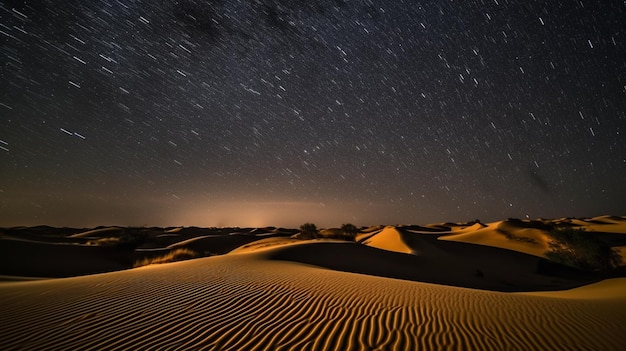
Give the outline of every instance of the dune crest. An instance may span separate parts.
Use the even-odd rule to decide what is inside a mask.
[[[413,282],[333,271],[281,261],[267,261],[265,252],[207,258],[92,276],[21,283],[0,284],[0,344],[7,349],[41,350],[52,349],[176,349],[223,350],[282,349],[286,350],[431,349],[584,349],[607,350],[617,349],[626,342],[623,326],[626,321],[626,301],[625,297],[609,300],[595,299],[583,301],[517,294],[498,293]]]
[[[74,238],[94,237],[98,237],[103,235],[107,235],[121,231],[122,228],[118,227],[105,227],[107,228],[102,228],[90,230],[75,234],[69,235],[69,237]]]
[[[416,254],[417,252],[407,245],[404,241],[402,237],[400,232],[395,227],[391,226],[387,226],[381,231],[373,235],[362,241],[362,244],[372,247],[377,248],[388,251],[410,254]]]
[[[491,223],[484,227],[474,228],[441,236],[439,240],[455,241],[475,244],[495,247],[517,251],[540,257],[545,257],[544,253],[548,250],[548,237],[544,230],[533,228],[523,228],[506,221],[499,221]]]
[[[626,278],[615,278],[611,279],[608,279],[595,283],[568,290],[558,291],[532,292],[522,293],[519,294],[538,296],[583,300],[613,300],[618,304],[623,303],[626,298]]]

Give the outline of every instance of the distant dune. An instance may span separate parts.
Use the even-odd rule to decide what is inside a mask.
[[[549,240],[547,229],[556,224],[587,229],[617,248],[626,247],[626,217],[605,216],[596,218],[525,221],[512,219],[490,223],[448,223],[424,226],[385,226],[362,229],[355,242],[327,238],[304,240],[291,238],[298,231],[272,228],[100,228],[96,230],[6,228],[0,231],[0,288],[0,347],[7,350],[412,350],[466,349],[487,350],[621,350],[626,343],[626,281],[620,268],[610,277],[561,267],[542,272]],[[205,258],[129,269],[133,260],[182,248],[194,250]],[[321,232],[333,238],[339,231],[330,228]],[[65,278],[34,280],[30,277],[73,276]]]

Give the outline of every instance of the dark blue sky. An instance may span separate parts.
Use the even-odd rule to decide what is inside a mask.
[[[358,225],[502,219],[508,217],[555,217],[626,213],[626,6],[621,1],[457,1],[308,1],[283,0],[233,1],[101,1],[71,0],[60,6],[54,1],[6,1],[1,5],[2,81],[0,88],[0,226],[45,224],[73,226],[116,225],[267,225],[292,226],[307,221],[331,227],[348,221]]]

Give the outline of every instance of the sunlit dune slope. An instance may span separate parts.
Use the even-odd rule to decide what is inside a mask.
[[[94,229],[71,235],[69,237],[77,238],[90,237],[101,237],[113,234],[118,234],[123,231],[123,228],[117,227],[106,227],[104,228]]]
[[[577,288],[568,290],[558,291],[532,292],[521,293],[519,294],[538,296],[552,297],[573,299],[582,300],[596,300],[600,299],[607,300],[615,300],[618,304],[623,302],[626,297],[626,278],[615,278],[605,280]]]
[[[227,255],[90,276],[44,281],[0,284],[0,345],[9,350],[93,349],[122,350],[362,350],[366,349],[391,350],[441,349],[520,350],[557,349],[588,350],[616,350],[625,344],[626,297],[604,299],[601,295],[585,300],[480,291],[328,270],[275,259],[290,254],[289,249],[315,247],[305,244],[280,246],[245,254]],[[337,248],[350,250],[357,244],[338,244]],[[621,280],[614,284],[626,288]],[[347,261],[355,258],[349,255],[343,258]],[[420,257],[389,252],[408,257]],[[376,250],[362,245],[365,250]]]
[[[370,237],[362,241],[362,244],[372,247],[377,248],[384,250],[402,253],[413,253],[413,249],[407,245],[402,238],[398,230],[394,227],[388,226],[381,231]]]
[[[515,223],[508,221],[498,221],[487,225],[486,227],[479,227],[472,230],[463,230],[446,235],[442,235],[439,239],[441,240],[462,242],[502,248],[521,252],[540,257],[545,257],[544,253],[548,250],[548,238],[545,230],[534,228],[525,228]]]
[[[612,216],[600,216],[589,219],[585,221],[584,226],[586,230],[593,231],[598,231],[616,233],[626,234],[626,217]]]
[[[264,238],[245,245],[243,245],[230,252],[229,254],[245,254],[253,252],[262,251],[277,247],[278,246],[282,246],[302,244],[307,244],[311,241],[301,241],[303,240],[287,237],[271,237],[269,238]]]
[[[580,229],[596,233],[601,236],[603,240],[614,246],[622,246],[625,240],[624,235],[626,231],[626,218],[614,216],[602,216],[589,219],[572,219],[568,218],[553,220],[522,220],[512,219],[490,223],[483,227],[473,227],[453,230],[441,233],[440,240],[462,242],[497,247],[521,252],[540,257],[545,257],[545,252],[549,250],[550,238],[547,232],[554,226]]]
[[[187,248],[201,253],[218,254],[223,254],[235,249],[243,245],[260,239],[259,237],[251,235],[235,234],[237,235],[208,235],[196,237],[181,241],[167,246],[168,249]]]

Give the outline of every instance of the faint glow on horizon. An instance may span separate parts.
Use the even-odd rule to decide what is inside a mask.
[[[353,213],[347,211],[346,208],[352,208],[356,206],[328,205],[324,203],[309,201],[232,201],[228,202],[222,202],[209,206],[203,206],[199,204],[178,212],[174,217],[173,221],[182,225],[228,227],[232,226],[247,227],[281,226],[286,227],[296,227],[305,222],[315,223],[319,226],[337,226],[349,222],[356,222],[360,219]]]

